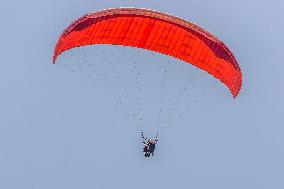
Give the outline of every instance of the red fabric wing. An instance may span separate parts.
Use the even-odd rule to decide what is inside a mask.
[[[242,82],[242,76],[241,71],[237,62],[230,50],[219,40],[214,36],[200,27],[194,24],[173,16],[149,10],[129,8],[116,8],[93,13],[84,16],[74,22],[63,32],[58,41],[54,50],[53,63],[55,63],[57,57],[63,52],[75,47],[97,44],[109,44],[136,47],[158,52],[174,57],[196,66],[212,75],[226,85],[232,93],[233,97],[237,96],[241,88]]]

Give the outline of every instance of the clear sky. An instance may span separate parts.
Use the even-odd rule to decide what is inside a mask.
[[[0,189],[34,189],[117,188],[126,189],[139,188],[222,189],[284,189],[284,160],[283,87],[284,77],[282,73],[284,68],[283,48],[284,18],[284,0],[241,0],[237,1],[219,0],[178,0],[174,1],[164,0],[118,0],[114,1],[88,0],[53,0],[45,1],[25,0],[0,1],[0,18],[1,22],[0,41]],[[198,24],[213,33],[229,46],[239,62],[243,75],[243,87],[238,97],[234,100],[226,88],[215,79],[202,72],[169,57],[141,50],[121,47],[99,46],[73,50],[62,55],[58,60],[58,64],[52,65],[53,50],[60,33],[75,19],[89,12],[114,7],[135,7],[152,9],[178,16]],[[168,112],[185,84],[187,88],[186,92],[179,98],[173,114],[166,113],[162,115],[164,131],[161,135],[156,155],[150,159],[145,159],[141,150],[142,145],[133,114],[144,119],[139,123],[149,136],[154,136],[157,122],[157,111],[161,108]],[[157,102],[158,94],[168,94],[163,103]],[[137,106],[135,95],[141,97],[143,105]],[[157,88],[166,85],[167,92],[163,93]],[[189,78],[189,81],[181,84],[181,77]],[[137,86],[142,88],[144,92],[137,92]],[[167,69],[166,81],[162,79]],[[137,72],[142,74],[136,79]],[[133,64],[138,66],[133,70]]]

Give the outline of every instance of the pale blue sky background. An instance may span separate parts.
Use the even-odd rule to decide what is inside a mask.
[[[234,1],[216,0],[212,1],[168,0],[138,1],[60,0],[39,1],[31,0],[10,0],[0,2],[0,55],[1,59],[0,80],[0,189],[27,189],[124,188],[145,188],[246,189],[284,189],[284,168],[283,87],[284,77],[282,73],[284,68],[283,47],[284,20],[283,1],[244,0]],[[224,86],[206,74],[191,67],[186,67],[179,61],[161,55],[130,48],[94,47],[71,51],[62,55],[55,66],[51,64],[54,46],[61,32],[75,19],[86,13],[107,8],[124,6],[147,8],[169,13],[199,24],[213,33],[228,45],[238,60],[243,73],[243,87],[237,99],[233,100]],[[157,108],[150,94],[160,84],[147,80],[163,69],[169,70],[167,91],[174,91],[179,85],[180,76],[187,76],[190,80],[187,84],[187,93],[179,99],[180,106],[166,124],[168,128],[161,136],[156,156],[150,159],[145,159],[141,151],[138,129],[128,112],[144,117],[142,125],[150,136],[154,134]],[[143,89],[143,93],[138,93],[143,99],[143,110],[137,110],[135,98],[137,82]],[[164,103],[163,108],[169,110],[175,94],[169,93],[169,104]],[[114,67],[119,71],[107,76],[107,70]],[[141,70],[141,76],[134,80],[136,70]],[[147,67],[151,67],[151,75],[146,77]],[[161,62],[169,67],[154,67]],[[137,65],[138,69],[133,71],[133,62]],[[104,72],[103,76],[98,76],[96,71]],[[94,66],[97,71],[87,69]],[[118,95],[129,94],[127,98]],[[189,75],[184,72],[187,68]]]

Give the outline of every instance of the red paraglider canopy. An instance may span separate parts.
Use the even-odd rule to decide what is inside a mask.
[[[53,64],[59,55],[63,52],[75,47],[97,44],[109,44],[136,47],[158,52],[174,57],[196,66],[212,75],[226,85],[229,89],[235,98],[238,94],[242,85],[242,77],[241,70],[234,56],[224,43],[208,32],[200,27],[183,19],[170,15],[150,10],[133,8],[116,8],[88,14],[80,18],[74,22],[64,30],[57,43],[54,51]]]

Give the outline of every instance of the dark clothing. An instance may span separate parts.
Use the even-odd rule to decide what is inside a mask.
[[[145,152],[144,156],[148,158],[149,156],[150,158],[150,153],[149,152]]]
[[[153,156],[154,154],[154,152],[156,143],[150,143],[149,147],[149,151]]]
[[[149,146],[145,144],[143,148],[143,152],[145,152],[149,151]]]

